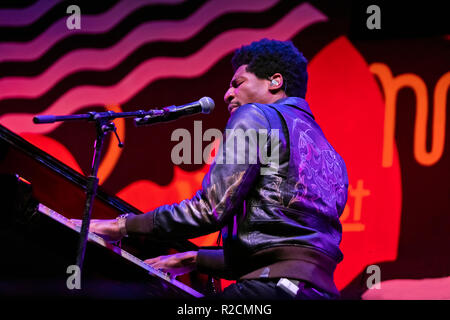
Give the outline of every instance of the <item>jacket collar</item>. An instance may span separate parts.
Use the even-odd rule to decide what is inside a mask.
[[[299,97],[285,97],[287,98],[283,98],[276,101],[275,104],[280,104],[289,105],[301,110],[302,111],[308,114],[315,120],[315,117],[314,117],[306,100]]]

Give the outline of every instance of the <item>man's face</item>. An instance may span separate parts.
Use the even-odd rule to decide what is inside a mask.
[[[225,94],[224,99],[228,105],[228,109],[231,115],[239,106],[249,103],[270,103],[271,95],[269,91],[269,87],[270,81],[266,79],[260,79],[255,74],[246,71],[247,65],[241,65],[236,71],[230,83],[230,87]]]

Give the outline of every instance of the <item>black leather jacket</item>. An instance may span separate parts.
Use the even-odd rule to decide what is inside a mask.
[[[178,204],[164,205],[146,214],[129,217],[126,222],[127,233],[149,234],[166,238],[191,238],[222,230],[223,250],[216,248],[200,249],[198,257],[198,269],[202,271],[228,278],[237,279],[286,277],[305,280],[328,292],[337,293],[333,278],[334,269],[343,257],[339,247],[342,235],[342,229],[339,219],[347,200],[348,179],[344,161],[328,142],[313,116],[305,100],[297,97],[283,98],[273,105],[250,104],[242,106],[233,113],[227,124],[220,150],[203,181],[201,190],[191,199],[185,200]],[[257,162],[245,157],[231,145],[231,133],[237,133],[241,129],[247,133],[254,129],[259,133],[267,132],[269,136],[248,134],[248,143],[240,146],[246,157],[257,152],[259,156],[266,150],[272,150],[269,158],[258,156]],[[266,142],[268,149],[264,148]]]

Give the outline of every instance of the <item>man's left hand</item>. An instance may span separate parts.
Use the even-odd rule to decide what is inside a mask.
[[[120,231],[119,225],[117,219],[102,220],[98,219],[94,219],[90,221],[89,231],[94,233],[100,236],[106,240],[113,242],[121,240],[123,236]],[[71,219],[70,221],[81,228],[82,220],[76,219]]]

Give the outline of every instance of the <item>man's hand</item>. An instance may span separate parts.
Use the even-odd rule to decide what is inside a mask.
[[[169,273],[175,276],[184,274],[193,271],[196,267],[197,255],[197,251],[189,251],[187,252],[179,253],[171,255],[161,256],[154,258],[145,260],[144,262],[149,265],[156,269]]]
[[[112,242],[121,240],[123,236],[120,231],[119,225],[117,219],[104,220],[96,219],[90,220],[89,231],[94,233],[100,236],[106,240]],[[71,219],[70,221],[81,228],[82,220],[76,219]]]

